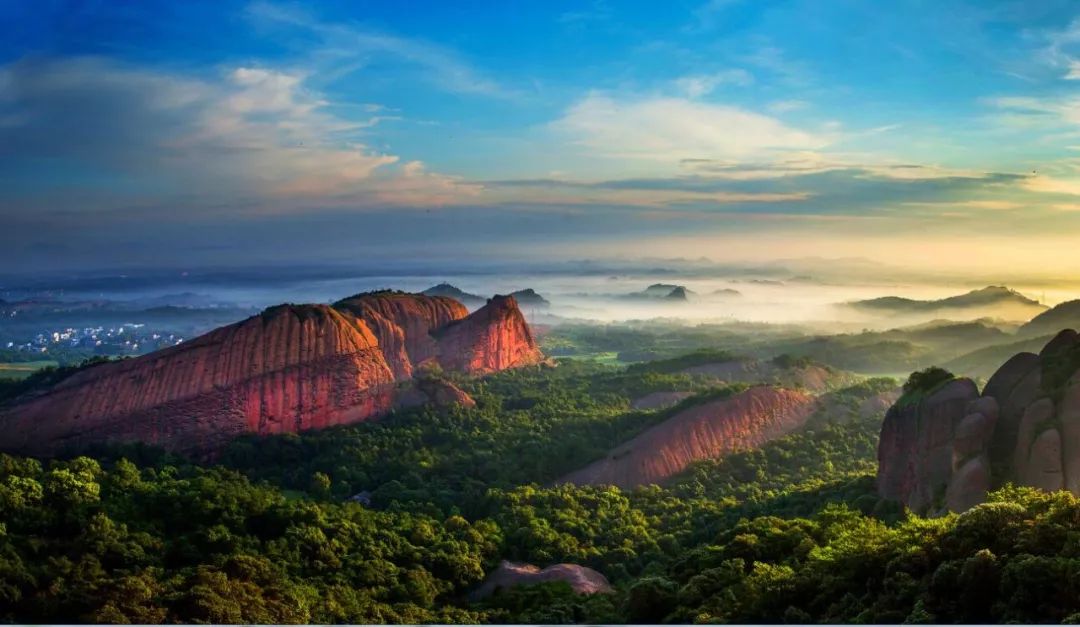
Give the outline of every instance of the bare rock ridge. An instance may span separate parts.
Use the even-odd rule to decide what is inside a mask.
[[[566,582],[576,594],[585,594],[610,593],[614,591],[606,577],[591,568],[569,563],[558,564],[541,569],[533,565],[503,561],[471,595],[474,600],[489,597],[498,590],[549,582]]]
[[[707,402],[684,410],[616,448],[606,457],[561,478],[557,483],[571,483],[579,485],[612,485],[623,488],[659,483],[683,470],[694,461],[712,458],[737,450],[754,448],[794,431],[803,425],[813,412],[816,405],[815,397],[802,392],[766,386],[756,386],[731,397]]]
[[[533,338],[532,333],[514,298],[510,296],[495,296],[481,309],[466,317],[461,317],[433,331],[437,349],[437,360],[444,368],[472,373],[487,373],[537,363],[543,358]]]
[[[430,362],[447,369],[480,374],[537,363],[542,357],[513,298],[497,297],[471,315],[453,299],[392,292],[378,292],[351,297],[333,305],[280,305],[180,345],[132,359],[91,367],[66,378],[49,389],[20,397],[0,410],[0,450],[42,455],[102,442],[140,441],[182,452],[213,450],[241,433],[270,434],[314,429],[374,419],[396,407],[431,401],[471,403],[467,395],[452,386],[410,381],[416,368]]]
[[[984,501],[988,491],[1007,482],[1049,490],[1067,489],[1080,496],[1080,336],[1073,330],[1063,330],[1038,353],[1020,353],[1007,360],[988,381],[981,393],[970,379],[954,379],[940,383],[934,389],[903,396],[886,413],[879,443],[878,491],[883,498],[900,501],[919,514],[938,514],[947,511],[961,512]]]

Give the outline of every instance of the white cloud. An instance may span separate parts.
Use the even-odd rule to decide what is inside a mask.
[[[259,206],[287,209],[354,203],[360,209],[366,201],[387,204],[443,204],[455,195],[470,196],[477,190],[451,177],[425,171],[417,161],[399,167],[399,157],[369,148],[364,131],[379,123],[379,116],[350,121],[330,113],[322,95],[307,88],[304,74],[257,67],[238,67],[212,78],[199,79],[144,71],[98,59],[85,58],[22,63],[0,68],[0,83],[6,86],[0,100],[0,119],[12,115],[18,122],[0,127],[0,171],[26,155],[74,163],[141,187],[157,188],[156,197],[203,195],[206,199],[258,202]]]
[[[796,150],[812,150],[822,148],[835,140],[831,134],[810,132],[788,126],[769,116],[729,106],[703,103],[679,98],[650,98],[622,101],[599,92],[593,92],[572,106],[551,126],[575,142],[599,154],[627,158],[677,161],[688,158],[741,159]]]
[[[1005,118],[1017,125],[1031,125],[1039,122],[1036,116],[1044,116],[1051,121],[1061,121],[1071,124],[1080,124],[1080,97],[1044,98],[1008,96],[985,99],[986,103],[999,109],[1015,114],[1019,114],[1019,119]]]
[[[727,84],[738,86],[746,86],[753,83],[753,76],[748,72],[742,69],[735,68],[721,71],[712,74],[694,75],[682,77],[675,80],[675,87],[687,97],[693,99],[712,93],[719,86]]]

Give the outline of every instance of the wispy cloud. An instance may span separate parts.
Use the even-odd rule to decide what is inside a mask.
[[[400,36],[368,28],[354,22],[334,22],[324,21],[297,7],[265,2],[255,2],[248,7],[248,15],[259,24],[294,29],[318,38],[319,44],[306,50],[307,54],[340,68],[342,73],[350,73],[380,57],[388,58],[404,65],[417,68],[425,81],[449,92],[504,98],[518,97],[518,92],[505,86],[476,68],[451,49],[419,39]]]
[[[792,150],[814,150],[826,146],[834,140],[834,134],[794,128],[768,116],[731,106],[704,103],[680,98],[653,98],[619,99],[601,92],[592,92],[566,110],[563,116],[552,124],[552,128],[595,153],[615,157],[676,162],[688,158],[741,159]]]

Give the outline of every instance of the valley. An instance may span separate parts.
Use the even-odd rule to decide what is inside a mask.
[[[1053,397],[1075,369],[1069,336],[1049,341],[1020,321],[936,319],[893,329],[811,335],[800,324],[702,323],[668,320],[536,323],[514,297],[495,297],[469,308],[447,296],[376,290],[321,305],[282,305],[147,356],[41,371],[5,388],[0,415],[0,503],[6,520],[0,548],[8,566],[0,576],[9,618],[36,621],[74,615],[88,621],[387,622],[905,621],[916,607],[939,620],[1041,620],[1067,611],[1005,603],[989,608],[965,604],[937,583],[946,571],[986,560],[994,573],[1038,558],[1068,560],[1052,540],[1033,547],[1023,534],[987,544],[980,529],[1015,523],[1035,533],[1080,503],[1073,495],[1012,487],[1007,478],[1047,489],[1072,486],[1072,431],[1065,425],[1058,483],[1051,486],[1026,468],[1001,472],[993,448],[984,462],[967,425],[977,390],[1002,388],[999,366],[1027,347],[1057,356],[1044,367]],[[998,573],[986,584],[1044,595],[1043,583]],[[896,569],[895,562],[910,551],[932,551],[935,557]],[[957,364],[956,373],[906,375],[939,364]],[[1042,444],[1044,423],[1016,428]],[[959,405],[937,400],[956,386]],[[972,478],[971,459],[983,465],[983,479]],[[1013,425],[1033,398],[1008,414]]]

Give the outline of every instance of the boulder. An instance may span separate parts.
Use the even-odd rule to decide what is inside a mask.
[[[953,443],[953,467],[954,471],[966,460],[986,452],[986,446],[993,433],[994,423],[992,419],[981,413],[972,413],[964,417],[956,427]]]
[[[1058,423],[1061,429],[1062,441],[1062,457],[1065,476],[1065,487],[1075,495],[1080,496],[1080,371],[1069,379],[1058,407]]]
[[[1050,428],[1039,434],[1034,440],[1030,448],[1026,466],[1021,475],[1024,484],[1047,491],[1061,490],[1064,486],[1064,479],[1061,455],[1061,438],[1059,432],[1056,428]]]
[[[886,413],[879,442],[878,490],[883,498],[900,501],[916,512],[938,511],[944,504],[946,491],[952,476],[954,452],[954,433],[967,414],[967,409],[979,394],[975,385],[970,379],[955,379],[945,383],[917,402],[902,398]]]
[[[1017,432],[1012,460],[1013,476],[1022,482],[1026,481],[1025,469],[1027,468],[1032,445],[1036,437],[1054,420],[1054,404],[1049,398],[1042,398],[1028,406],[1024,412]]]
[[[985,501],[987,493],[990,487],[991,473],[987,455],[981,454],[969,459],[954,472],[946,491],[946,505],[950,511],[959,513]]]
[[[1038,353],[1021,353],[1009,359],[991,378],[980,397],[969,399],[960,418],[957,406],[942,403],[941,391],[917,403],[900,401],[887,411],[879,445],[878,491],[883,498],[901,501],[919,513],[939,511],[937,496],[942,481],[946,481],[945,503],[952,511],[963,511],[984,499],[986,490],[1011,482],[1046,490],[1067,489],[1080,496],[1080,372],[1077,368],[1076,350],[1080,347],[1080,335],[1069,329],[1057,333]],[[950,440],[951,466],[947,472],[938,452],[942,438]],[[957,420],[951,433],[947,429],[951,419]]]
[[[1014,468],[1013,455],[1020,430],[1020,424],[1028,407],[1043,395],[1041,387],[1041,362],[1036,358],[1035,362],[1028,361],[1029,369],[1009,390],[1003,391],[1001,396],[995,396],[984,391],[984,395],[997,399],[1000,408],[999,417],[990,449],[991,463],[1006,468]],[[1000,480],[1012,480],[1014,477],[1001,477]],[[987,389],[991,388],[988,382]]]

